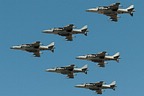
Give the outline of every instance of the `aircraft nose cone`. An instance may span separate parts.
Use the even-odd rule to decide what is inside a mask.
[[[47,33],[47,30],[43,30],[42,33]]]
[[[49,69],[44,70],[47,72],[51,72],[53,70]]]
[[[84,86],[85,85],[77,84],[79,85],[75,85],[75,87],[79,88],[83,88]]]
[[[10,49],[14,49],[18,47],[17,46],[14,46],[10,47]]]
[[[90,8],[92,9],[87,9],[86,12],[97,12],[98,10],[98,8]]]
[[[13,49],[13,47],[10,47],[10,49]]]
[[[42,33],[52,33],[54,31],[50,30],[43,30]]]
[[[87,9],[86,12],[90,12],[90,9]]]
[[[49,72],[49,69],[44,70],[47,72]]]
[[[54,69],[47,69],[44,71],[49,72],[54,72],[56,70]]]
[[[77,56],[76,59],[86,59],[86,56]]]
[[[10,47],[10,49],[20,49],[22,47],[20,46],[14,46]]]

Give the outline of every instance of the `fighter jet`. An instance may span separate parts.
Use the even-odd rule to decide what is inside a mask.
[[[46,69],[46,72],[53,72],[60,73],[66,75],[67,75],[68,78],[74,78],[74,73],[81,73],[79,72],[87,74],[87,72],[88,66],[86,65],[81,68],[75,68],[75,65],[73,64],[71,65],[70,65],[63,67],[59,67],[48,69]]]
[[[82,56],[77,56],[76,59],[87,60],[94,62],[98,62],[99,67],[104,67],[106,66],[104,65],[108,63],[104,61],[113,60],[114,60],[118,62],[119,62],[120,57],[119,59],[120,55],[120,53],[118,52],[112,56],[106,56],[106,53],[108,52],[104,51],[96,54],[89,54]]]
[[[73,36],[71,35],[76,34],[85,34],[83,35],[87,36],[88,29],[87,25],[86,25],[80,29],[73,29],[76,27],[72,24],[69,24],[69,25],[62,27],[54,28],[47,30],[43,30],[43,33],[53,34],[57,34],[61,36],[65,36],[67,38],[64,38],[68,41],[72,41],[73,40]]]
[[[103,14],[110,17],[110,20],[113,21],[117,22],[119,17],[116,15],[121,14],[127,13],[130,14],[132,16],[133,16],[133,12],[135,12],[134,7],[134,5],[132,5],[125,9],[119,8],[120,7],[120,3],[115,3],[113,4],[112,4],[108,6],[101,6],[94,8],[88,9],[85,11],[90,12],[97,12],[95,13]]]
[[[40,53],[42,53],[39,51],[44,50],[52,50],[50,51],[54,52],[54,47],[55,49],[54,42],[53,42],[50,44],[46,46],[42,46],[40,42],[41,41],[36,41],[36,42],[29,44],[24,44],[10,47],[12,48],[10,49],[15,49],[29,52],[33,52],[33,55],[36,57],[40,57]]]
[[[88,83],[76,85],[75,87],[80,88],[84,88],[89,89],[95,91],[96,91],[97,94],[102,94],[103,89],[111,89],[115,90],[116,85],[116,81],[114,81],[110,84],[107,85],[102,81],[94,83]]]

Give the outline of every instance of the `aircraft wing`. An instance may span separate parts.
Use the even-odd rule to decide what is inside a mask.
[[[104,57],[106,55],[106,51],[102,51],[104,52],[101,52],[99,53],[95,55],[99,57]]]
[[[120,3],[113,3],[115,4],[111,4],[109,7],[111,10],[116,11],[118,10]]]
[[[102,81],[100,81],[93,84],[98,87],[102,87],[102,86],[104,82]]]
[[[73,39],[72,34],[68,36],[67,35],[65,39],[68,41],[73,41]]]
[[[102,62],[98,62],[99,67],[105,67],[105,64],[103,60]]]
[[[101,89],[97,89],[99,90],[96,90],[97,95],[98,94],[102,94],[102,90]]]
[[[74,78],[73,70],[75,65],[71,64],[73,65],[71,65],[64,67],[63,68],[69,71],[67,75],[68,78]]]
[[[68,66],[62,67],[60,68],[64,68],[66,70],[71,71],[69,72],[73,71],[75,64],[74,66],[73,64]]]
[[[70,78],[74,78],[74,76],[73,72],[71,72],[67,74],[67,77]]]
[[[41,52],[37,51],[32,54],[36,57],[40,57],[40,53]]]
[[[68,31],[66,32],[71,32],[73,30],[73,26],[75,25],[72,24],[68,24],[70,25],[64,26],[64,30]]]
[[[31,44],[31,46],[35,48],[39,48],[40,44],[40,41],[37,41]]]
[[[111,17],[109,18],[113,21],[117,22],[118,20],[117,13],[113,13],[115,14],[106,14],[106,15]]]

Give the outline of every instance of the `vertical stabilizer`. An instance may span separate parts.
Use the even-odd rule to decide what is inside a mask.
[[[134,5],[130,5],[127,9],[129,11],[134,9]]]
[[[81,68],[84,73],[87,74],[88,65],[85,65]]]
[[[55,43],[53,41],[52,43],[48,45],[48,49],[52,51],[53,53],[55,48]]]
[[[114,81],[109,85],[116,85],[116,81]]]
[[[85,31],[87,31],[88,27],[87,25],[84,26],[80,29],[84,32]]]
[[[128,7],[127,10],[132,17],[133,15],[134,9],[134,5],[132,5]]]
[[[84,26],[80,29],[82,33],[83,31],[84,35],[88,36],[87,35],[88,30],[88,26],[86,25]]]
[[[113,81],[110,85],[110,86],[114,91],[116,86],[116,81]]]
[[[85,65],[81,68],[83,69],[87,69],[88,67],[88,65]]]
[[[119,61],[120,53],[118,51],[117,53],[113,55],[113,57],[118,63]]]

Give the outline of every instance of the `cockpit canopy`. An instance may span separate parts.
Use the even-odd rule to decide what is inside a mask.
[[[88,54],[84,56],[89,57],[93,58],[96,57],[96,54]]]
[[[100,10],[108,9],[108,7],[106,6],[100,6],[96,8],[98,8],[98,10]]]

